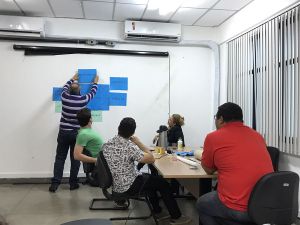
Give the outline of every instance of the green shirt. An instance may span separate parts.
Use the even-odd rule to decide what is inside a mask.
[[[90,128],[81,128],[79,131],[79,132],[76,139],[76,144],[81,146],[83,147],[91,153],[92,157],[97,158],[99,151],[100,151],[103,144],[103,140],[99,134]]]

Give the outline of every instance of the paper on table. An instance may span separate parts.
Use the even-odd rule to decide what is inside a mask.
[[[185,163],[194,167],[198,167],[198,163],[197,162],[193,162],[193,161],[187,159],[180,156],[177,156],[177,159]]]

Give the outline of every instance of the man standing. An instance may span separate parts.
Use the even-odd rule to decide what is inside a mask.
[[[113,181],[112,188],[114,192],[121,193],[125,193],[131,195],[139,194],[143,190],[148,194],[154,213],[159,214],[162,210],[159,204],[159,199],[156,192],[160,192],[162,199],[166,206],[171,218],[171,224],[185,224],[190,223],[191,219],[182,215],[176,201],[173,196],[168,183],[165,179],[160,176],[155,175],[143,174],[136,169],[135,162],[153,164],[155,160],[149,148],[142,143],[137,137],[133,136],[135,132],[136,126],[135,119],[127,117],[122,120],[118,128],[118,135],[113,138],[103,145],[102,150],[111,172]]]
[[[62,111],[61,115],[59,131],[57,141],[57,145],[56,156],[54,166],[54,175],[52,179],[52,182],[49,188],[49,192],[55,192],[60,184],[63,174],[65,160],[67,156],[70,147],[70,153],[71,165],[69,182],[70,186],[70,190],[74,190],[79,188],[78,179],[77,177],[80,165],[80,161],[75,160],[73,155],[76,138],[79,127],[78,121],[76,115],[79,110],[86,107],[89,102],[95,95],[97,91],[98,86],[97,85],[99,78],[97,75],[95,78],[91,90],[88,94],[84,95],[80,95],[80,87],[77,81],[79,75],[75,74],[72,79],[67,82],[63,88],[63,91],[61,95],[62,105]]]
[[[236,104],[229,102],[218,107],[218,111],[215,117],[215,123],[217,130],[207,135],[204,144],[204,150],[202,156],[201,164],[203,168],[209,175],[217,171],[218,173],[218,190],[206,194],[200,197],[197,202],[197,207],[202,225],[215,225],[219,224],[216,218],[231,220],[243,223],[251,222],[250,221],[247,211],[249,197],[254,186],[261,177],[268,173],[273,172],[272,163],[263,138],[260,134],[243,124],[243,116],[242,109]]]

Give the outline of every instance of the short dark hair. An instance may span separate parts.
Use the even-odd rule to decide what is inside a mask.
[[[86,126],[89,122],[91,118],[91,110],[87,108],[84,108],[80,110],[77,113],[77,118],[80,126],[82,127]]]
[[[243,114],[242,110],[240,106],[236,104],[231,102],[227,102],[218,107],[218,111],[216,115],[217,120],[218,119],[222,116],[224,122],[240,121],[243,122]]]
[[[129,117],[125,117],[127,118],[123,118],[120,123],[118,129],[118,133],[121,137],[126,138],[128,138],[132,136],[135,132],[136,127],[136,123],[134,119]]]

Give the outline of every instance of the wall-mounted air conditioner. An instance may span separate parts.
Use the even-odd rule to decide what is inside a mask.
[[[6,16],[0,15],[0,36],[13,36],[34,37],[40,37],[44,36],[44,20],[41,18],[22,17],[12,16]]]
[[[130,40],[151,41],[177,42],[179,42],[181,38],[181,24],[167,23],[154,22],[138,21],[125,21],[125,39]]]

